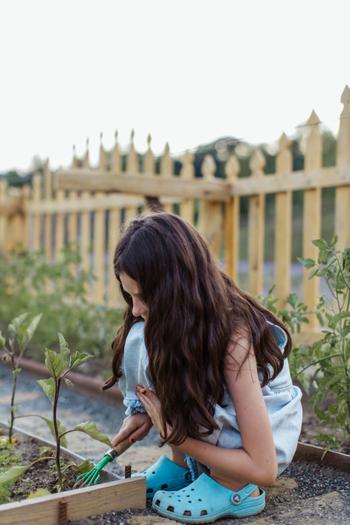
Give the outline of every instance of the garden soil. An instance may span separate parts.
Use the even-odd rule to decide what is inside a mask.
[[[263,513],[254,517],[239,520],[231,519],[221,520],[217,523],[237,525],[252,523],[259,525],[334,525],[350,523],[350,474],[313,463],[307,463],[303,461],[296,461],[282,474],[273,487],[267,489],[267,506]],[[117,431],[123,418],[124,407],[104,404],[95,399],[88,398],[72,390],[65,389],[59,407],[60,417],[67,426],[86,420],[94,420],[102,430],[112,437]],[[152,463],[162,454],[169,455],[169,450],[166,446],[161,449],[157,446],[157,437],[155,432],[151,431],[144,441],[136,444],[122,455],[117,462],[111,464],[110,469],[121,475],[125,465],[131,464],[134,471],[141,471]],[[129,510],[90,517],[88,520],[71,521],[69,525],[108,525],[115,523],[122,525],[143,525],[176,523],[159,516],[149,508],[140,511]],[[28,374],[21,374],[18,381],[19,385],[17,404],[21,413],[39,412],[45,416],[50,416],[50,406],[33,377]],[[69,447],[75,452],[96,461],[100,459],[106,447],[79,433],[74,433],[69,436]],[[0,366],[1,395],[0,400],[0,420],[6,421],[8,417],[8,399],[10,391],[11,370]],[[51,439],[46,424],[36,418],[25,418],[17,421],[16,425],[47,439]]]

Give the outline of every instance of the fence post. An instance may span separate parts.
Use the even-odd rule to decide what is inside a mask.
[[[127,165],[126,174],[133,175],[137,175],[139,172],[139,168],[138,157],[134,144],[134,134],[135,136],[134,130],[132,130],[130,140],[130,144],[128,153],[127,158]]]
[[[321,228],[320,222],[321,218],[320,208],[321,202],[321,193],[320,188],[315,188],[304,191],[303,235],[303,257],[317,259],[318,249],[311,241],[320,238]],[[320,130],[320,121],[316,113],[313,110],[307,122],[308,130],[308,135],[306,140],[305,159],[304,174],[321,169],[322,151],[322,140]],[[303,274],[303,281],[304,301],[313,312],[316,308],[319,296],[319,278],[308,279],[309,270],[304,267]],[[317,326],[317,320],[316,316],[312,315],[309,320],[311,330]]]
[[[290,191],[276,193],[275,210],[275,282],[276,286],[275,291],[278,302],[278,306],[282,307],[285,303],[290,291],[291,239],[292,195]],[[290,149],[290,142],[287,136],[283,133],[280,138],[279,143],[279,151],[276,160],[276,175],[281,176],[292,172],[292,155]]]
[[[184,155],[182,159],[182,167],[180,173],[180,177],[184,180],[193,180],[195,175],[193,162],[194,158],[193,154],[188,151]],[[194,203],[193,199],[186,199],[182,201],[180,207],[181,213],[181,217],[191,224],[195,223],[194,222]]]
[[[6,180],[1,179],[0,182],[0,253],[6,253],[6,239],[7,223],[8,221],[6,212],[1,212],[1,206],[5,206],[6,202],[7,190],[7,184]]]
[[[118,142],[118,131],[115,131],[115,142],[112,154],[112,169],[113,173],[117,176],[121,175],[122,167],[122,163],[121,154]]]
[[[44,215],[44,229],[45,233],[44,242],[44,249],[46,256],[49,261],[52,259],[52,213],[46,211]],[[49,163],[49,159],[47,159],[44,164],[44,198],[47,203],[53,199],[52,180],[52,174],[50,170]]]
[[[346,247],[350,247],[350,221],[349,217],[350,203],[350,186],[336,187],[335,214],[335,231],[338,237],[338,242],[337,247],[342,250]],[[338,168],[350,168],[350,90],[349,86],[346,86],[342,94],[341,101],[343,103],[344,107],[340,117],[340,123],[337,144],[337,164]]]
[[[160,176],[164,178],[170,178],[174,176],[173,173],[173,161],[170,155],[170,150],[169,145],[170,144],[166,143],[163,154],[161,158],[160,165]],[[170,203],[163,203],[163,207],[164,211],[169,212],[173,212],[173,205]]]
[[[264,255],[264,226],[265,196],[262,194],[256,194],[249,197],[248,254],[249,290],[252,295],[257,295],[263,292],[263,277]],[[264,175],[265,158],[260,150],[256,150],[253,155],[250,161],[251,177],[262,178]]]
[[[237,281],[238,275],[239,247],[239,221],[240,199],[238,196],[233,196],[225,205],[225,238],[224,247],[225,269],[229,276],[235,281]],[[232,154],[226,164],[225,169],[226,179],[234,186],[240,171],[240,165],[236,156]]]
[[[41,212],[35,210],[32,212],[33,226],[33,251],[40,250],[41,246]],[[36,173],[33,177],[33,188],[32,201],[34,206],[39,204],[41,199],[41,175]]]
[[[98,305],[104,302],[105,268],[105,217],[105,211],[99,205],[99,199],[103,197],[103,192],[97,192],[94,199],[96,204],[94,228],[94,263],[94,271],[96,279],[95,284],[95,291],[93,299]]]
[[[207,240],[212,252],[219,261],[220,258],[223,225],[223,215],[222,210],[223,206],[221,202],[211,202],[203,200],[199,200],[199,217],[198,228],[199,230]],[[201,168],[203,178],[209,181],[215,179],[216,165],[214,159],[211,155],[206,155],[203,161]]]

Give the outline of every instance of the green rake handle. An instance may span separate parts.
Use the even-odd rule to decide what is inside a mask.
[[[101,460],[89,471],[85,473],[78,476],[73,488],[83,487],[95,485],[101,480],[100,473],[107,463],[112,462],[115,458],[119,456],[128,449],[131,445],[127,439],[118,444],[115,448],[109,449],[105,454]]]

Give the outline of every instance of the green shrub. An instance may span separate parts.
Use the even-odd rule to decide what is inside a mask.
[[[115,309],[89,303],[87,299],[88,288],[93,280],[93,275],[79,270],[80,261],[79,256],[73,248],[69,247],[62,252],[61,256],[57,262],[49,263],[42,252],[31,253],[23,250],[18,250],[7,255],[0,257],[0,329],[4,330],[14,317],[26,312],[32,317],[42,312],[44,317],[37,329],[35,338],[32,342],[28,352],[29,356],[38,360],[43,361],[42,347],[57,348],[57,332],[64,333],[69,345],[83,349],[96,357],[104,356],[107,349],[109,355],[110,342],[114,337],[117,328],[121,321],[121,312]]]
[[[338,430],[338,438],[334,435],[323,434],[317,437],[330,446],[337,444],[348,444],[350,440],[350,248],[340,251],[336,249],[336,237],[330,242],[320,239],[313,241],[319,251],[317,260],[309,259],[299,259],[305,268],[310,269],[309,278],[324,278],[333,300],[327,301],[321,296],[314,312],[310,312],[307,306],[293,294],[289,296],[286,307],[278,311],[272,289],[263,301],[265,305],[286,323],[292,333],[300,332],[303,325],[309,322],[308,315],[313,314],[317,316],[321,330],[321,337],[313,343],[308,345],[302,344],[298,347],[293,348],[290,358],[292,375],[301,382],[306,391],[310,396],[312,407],[321,422],[327,424]]]

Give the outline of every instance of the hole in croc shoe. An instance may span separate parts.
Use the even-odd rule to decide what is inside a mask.
[[[200,499],[199,497],[198,501],[202,501],[201,497]]]
[[[191,491],[195,490],[193,489],[195,488],[191,488]]]
[[[155,503],[157,505],[161,504],[160,503],[160,501],[158,498]]]
[[[167,511],[174,512],[174,507],[172,506],[168,506],[167,509]]]
[[[148,488],[146,492],[149,493],[153,493],[153,489],[152,488]]]
[[[163,490],[167,488],[168,488],[168,484],[164,484],[162,485],[161,486],[162,491]]]
[[[185,516],[191,516],[192,514],[190,510],[185,510],[183,514]]]
[[[202,516],[206,515],[209,513],[205,510],[202,510],[200,514]]]
[[[153,471],[152,474],[155,474],[157,472]]]
[[[192,501],[190,500],[188,500],[188,503],[192,503]]]

